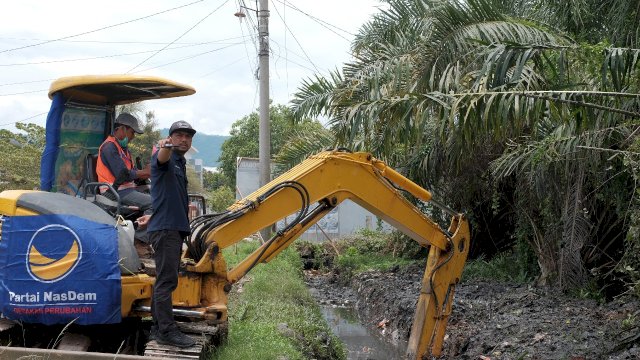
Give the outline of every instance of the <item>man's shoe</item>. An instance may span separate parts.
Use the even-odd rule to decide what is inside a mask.
[[[157,343],[161,344],[166,345],[174,346],[182,348],[187,348],[195,345],[195,340],[181,332],[177,330],[170,332],[166,334],[157,333],[156,338]]]

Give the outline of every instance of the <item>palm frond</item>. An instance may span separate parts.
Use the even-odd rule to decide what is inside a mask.
[[[638,79],[638,59],[640,56],[640,49],[620,48],[608,48],[606,53],[602,68],[602,85],[605,90],[608,84],[608,74],[609,74],[614,91],[621,91],[628,90],[631,85],[636,89],[629,89],[633,91],[638,91],[637,85]]]
[[[277,174],[281,174],[302,161],[311,155],[319,152],[335,145],[335,138],[332,132],[325,129],[312,132],[314,133],[297,131],[280,150],[276,155],[274,160]]]
[[[315,117],[321,115],[332,116],[334,111],[332,105],[335,88],[342,82],[341,74],[337,71],[332,71],[330,79],[317,75],[314,80],[309,79],[303,80],[302,84],[291,102],[294,119],[302,119],[306,117]]]
[[[576,161],[568,164],[571,169],[564,173],[569,174],[562,216],[563,230],[560,249],[559,268],[559,273],[560,287],[565,290],[584,287],[587,277],[581,253],[583,249],[589,242],[589,238],[591,225],[585,214],[586,210],[583,191],[585,178],[585,162]]]

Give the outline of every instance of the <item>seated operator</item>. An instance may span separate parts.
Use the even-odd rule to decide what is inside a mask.
[[[139,179],[148,179],[150,176],[150,166],[148,165],[143,169],[135,169],[132,157],[128,149],[128,144],[134,139],[136,134],[142,134],[137,119],[132,115],[128,113],[122,113],[115,119],[113,134],[107,137],[100,147],[97,161],[96,170],[98,177],[98,181],[108,183],[112,185],[117,182],[120,183],[117,189],[122,205],[136,206],[142,211],[146,213],[151,213],[151,208],[152,202],[150,194],[144,193],[137,190],[134,180]],[[101,193],[107,191],[107,186],[101,188]],[[109,195],[108,191],[105,195]]]

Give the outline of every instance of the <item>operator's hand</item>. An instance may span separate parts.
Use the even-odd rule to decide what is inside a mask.
[[[151,215],[144,215],[136,219],[137,224],[138,222],[138,229],[144,229],[146,228],[151,217]]]

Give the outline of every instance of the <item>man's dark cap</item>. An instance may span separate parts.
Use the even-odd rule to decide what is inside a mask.
[[[170,137],[174,132],[178,131],[182,131],[192,134],[190,135],[194,135],[196,132],[188,122],[181,120],[173,123],[170,128],[169,133]]]
[[[115,123],[116,125],[121,124],[121,125],[125,125],[131,127],[134,131],[134,132],[138,134],[142,134],[144,132],[140,129],[139,125],[138,120],[132,115],[128,113],[122,113],[116,118]]]

